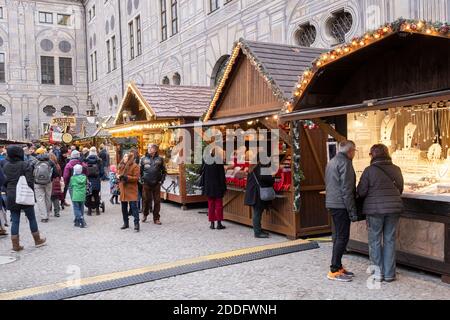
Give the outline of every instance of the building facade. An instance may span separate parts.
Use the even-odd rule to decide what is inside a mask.
[[[46,0],[30,1],[0,0],[0,139],[25,140],[38,139],[45,131],[47,125],[52,117],[67,114],[85,114],[87,102],[87,83],[86,46],[84,16],[84,9],[81,1],[58,0],[54,1]]]
[[[220,76],[234,42],[242,37],[249,40],[329,48],[373,28],[401,17],[440,21],[450,21],[450,0],[160,0],[0,0],[0,138],[19,139],[36,139],[41,135],[52,117],[68,114],[85,115],[86,108],[93,106],[101,116],[115,114],[128,82],[152,84],[161,83],[191,85],[214,85]]]
[[[250,40],[328,48],[387,22],[393,21],[401,17],[441,21],[450,21],[450,0],[254,0],[87,0],[85,4],[88,24],[87,33],[90,75],[89,79],[93,103],[101,115],[113,114],[117,109],[127,82],[132,81],[149,84],[164,83],[190,85],[214,85],[218,78],[233,45],[240,37]]]

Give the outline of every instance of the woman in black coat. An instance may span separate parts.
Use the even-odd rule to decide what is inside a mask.
[[[253,224],[255,236],[257,238],[268,238],[270,235],[262,230],[261,223],[262,213],[270,206],[271,202],[262,201],[260,195],[260,185],[262,188],[269,187],[273,187],[275,180],[273,176],[266,174],[262,175],[262,169],[270,170],[270,165],[269,167],[258,164],[249,175],[246,189],[245,200],[244,204],[253,208]]]
[[[370,153],[372,159],[371,164],[363,173],[357,189],[358,196],[364,200],[363,209],[363,213],[367,215],[369,248],[369,253],[372,264],[378,268],[375,271],[375,278],[380,281],[390,282],[396,280],[396,233],[400,215],[403,211],[403,205],[402,196],[404,185],[404,180],[402,174],[401,169],[393,164],[387,146],[379,144],[373,146]]]
[[[224,219],[223,212],[223,198],[227,189],[225,176],[225,172],[224,165],[215,163],[213,164],[203,164],[202,169],[202,173],[203,194],[208,197],[208,214],[209,220],[211,224],[210,228],[215,230],[215,223],[217,220],[217,228],[219,231],[227,228],[221,223]]]
[[[34,183],[33,168],[31,164],[24,161],[24,153],[23,149],[17,146],[10,146],[7,150],[7,160],[3,168],[5,178],[5,182],[7,197],[7,209],[10,210],[12,223],[11,230],[11,238],[14,251],[18,252],[24,249],[20,244],[19,237],[19,231],[21,210],[23,210],[29,222],[30,228],[37,248],[45,244],[46,240],[45,238],[41,238],[40,235],[34,209],[34,206],[29,206],[21,205],[16,203],[16,188],[20,177],[25,176],[28,186],[34,190]]]

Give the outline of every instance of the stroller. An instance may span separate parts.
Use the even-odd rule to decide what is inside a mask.
[[[90,202],[89,203],[87,199],[85,203],[86,208],[93,210],[100,210],[100,208],[103,214],[105,211],[105,203],[102,199],[101,194],[101,192],[99,192],[99,199],[98,203],[96,203],[93,197],[89,199],[93,200]],[[88,199],[92,194],[92,188],[91,184],[88,179],[88,185],[86,191],[86,198]]]

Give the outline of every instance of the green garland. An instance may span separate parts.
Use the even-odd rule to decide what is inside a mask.
[[[304,174],[301,168],[301,149],[300,144],[302,125],[300,121],[292,121],[293,135],[293,168],[294,198],[294,202],[293,204],[295,213],[299,213],[301,208],[301,183],[305,178]]]

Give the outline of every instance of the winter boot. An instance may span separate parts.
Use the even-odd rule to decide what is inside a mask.
[[[23,250],[25,248],[22,246],[20,246],[19,236],[17,235],[13,236],[11,236],[12,246],[13,246],[12,250],[15,252],[19,252]]]
[[[46,245],[46,238],[41,238],[39,232],[34,232],[36,233],[32,233],[33,239],[34,237],[35,247],[37,248],[41,247],[45,245]]]
[[[215,223],[213,222],[211,222],[210,229],[214,230],[215,228]]]
[[[227,228],[223,225],[222,226],[222,222],[220,221],[218,221],[217,230],[223,230]]]
[[[89,207],[88,210],[87,214],[88,216],[92,216],[92,208]]]
[[[115,200],[115,204],[118,205],[120,204],[118,200],[118,196],[116,196]]]
[[[111,204],[114,205],[114,197],[116,196],[112,196],[110,199]]]
[[[0,236],[7,236],[8,234],[6,230],[2,227],[0,225]]]
[[[74,227],[80,227],[80,219],[76,218],[78,219],[75,219],[74,223]]]
[[[96,209],[96,215],[99,216],[100,214],[100,209],[98,206]]]
[[[87,225],[84,219],[82,218],[80,219],[80,223],[79,227],[84,229],[85,227],[86,229]]]
[[[139,232],[140,231],[140,227],[139,224],[135,224],[134,231]]]

